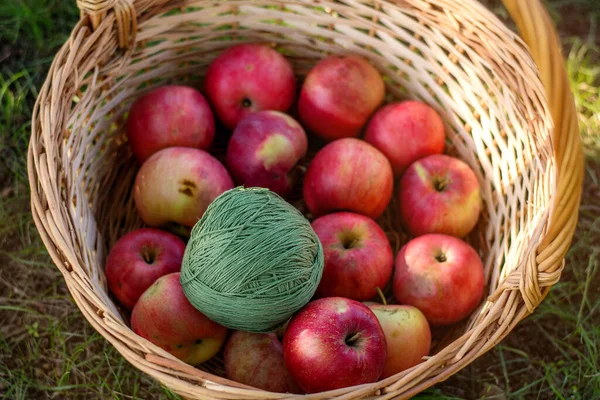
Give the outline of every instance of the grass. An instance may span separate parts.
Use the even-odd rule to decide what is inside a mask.
[[[131,366],[86,322],[70,297],[60,274],[49,258],[38,236],[30,215],[25,161],[33,104],[56,49],[65,39],[79,16],[73,2],[58,0],[24,0],[0,3],[0,266],[0,397],[11,399],[55,398],[60,399],[173,399],[177,396]],[[548,4],[563,37],[570,79],[578,106],[586,157],[586,178],[578,228],[569,254],[564,275],[535,313],[524,321],[497,347],[448,380],[418,396],[422,399],[600,399],[600,244],[600,61],[599,3],[595,0],[548,0]],[[498,0],[488,0],[487,4],[505,18]]]

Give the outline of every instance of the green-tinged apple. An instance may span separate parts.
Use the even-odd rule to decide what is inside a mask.
[[[267,391],[276,392],[302,393],[301,389],[291,376],[284,363],[282,344],[275,333],[255,333],[240,331],[234,331],[228,339],[224,349],[224,364],[226,375],[229,379]]]
[[[472,169],[464,161],[445,155],[440,154],[429,156],[416,161],[409,167],[400,180],[397,199],[402,223],[408,233],[414,237],[429,233],[437,233],[446,234],[461,238],[467,235],[477,225],[482,206],[482,202],[478,180]]]
[[[160,278],[144,292],[134,307],[131,316],[131,325],[134,332],[170,353],[184,362],[196,366],[208,360],[218,353],[225,341],[228,329],[211,320],[191,305],[184,294],[180,282],[180,273],[171,273]]]
[[[437,326],[453,324],[466,318],[480,303],[483,293],[485,284],[483,263],[475,250],[467,243],[462,240],[449,235],[437,234],[428,234],[413,239],[402,247],[396,258],[393,285],[394,296],[400,304],[407,304],[417,307],[424,314],[431,325]]]
[[[388,377],[412,367],[423,361],[423,357],[428,356],[431,346],[431,330],[426,318],[420,310],[410,305],[383,304],[368,302],[369,307],[377,317],[385,335],[387,347],[387,356],[381,379]]]
[[[291,117],[281,112],[269,110],[250,114],[240,121],[234,131],[227,148],[226,163],[236,183],[249,187],[264,187],[284,197],[290,193],[296,180],[294,170],[297,163],[307,153],[308,140],[302,126]]]
[[[172,147],[161,150],[150,157],[142,166],[138,172],[134,186],[134,198],[137,211],[144,222],[151,227],[163,227],[174,223],[192,227],[201,218],[208,206],[217,196],[234,187],[233,182],[228,172],[220,162],[208,153],[202,150],[182,147]]]

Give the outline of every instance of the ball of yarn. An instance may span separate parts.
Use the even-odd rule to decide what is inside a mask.
[[[192,305],[211,319],[229,328],[253,332],[267,332],[276,330],[312,298],[322,276],[324,261],[322,245],[307,219],[295,208],[273,192],[260,188],[235,188],[223,193],[212,202],[200,220],[194,226],[183,258],[180,281],[185,295]]]

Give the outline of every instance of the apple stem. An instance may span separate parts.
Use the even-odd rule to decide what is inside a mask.
[[[358,332],[353,335],[353,336],[346,340],[346,342],[348,345],[352,345],[352,343],[359,339],[361,336],[361,332]]]
[[[343,247],[345,249],[351,249],[355,247],[360,241],[360,238],[356,237],[351,237],[355,235],[345,235],[347,236],[341,238]]]
[[[252,105],[252,101],[248,98],[243,98],[242,103],[242,107],[245,108],[250,108]]]
[[[435,257],[438,262],[443,263],[447,261],[445,254],[440,252],[436,257]]]
[[[142,256],[145,262],[149,264],[151,264],[154,262],[155,258],[154,254],[148,247],[144,246],[142,249]]]
[[[434,186],[436,190],[436,191],[440,192],[444,191],[450,182],[450,179],[446,177],[442,177],[444,178],[435,178],[434,182]]]
[[[381,299],[383,304],[386,305],[387,305],[387,302],[385,297],[380,287],[376,287],[377,292]]]

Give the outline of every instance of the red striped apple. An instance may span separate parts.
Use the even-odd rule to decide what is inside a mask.
[[[386,345],[384,333],[374,313],[366,306],[354,300],[338,297],[329,297],[311,301],[291,319],[284,335],[283,343],[285,363],[292,376],[305,392],[312,393],[375,382],[381,375],[386,359]]]
[[[315,218],[330,212],[344,210],[359,213],[375,219],[382,215],[391,200],[393,188],[393,172],[390,164],[384,155],[371,145],[361,140],[353,138],[345,138],[329,143],[317,153],[309,165],[304,181],[303,194],[307,206]]]
[[[249,187],[264,187],[284,197],[289,194],[295,182],[294,168],[298,162],[307,153],[308,141],[302,126],[289,116],[281,112],[271,110],[256,112],[248,115],[237,125],[229,142],[227,150],[226,160],[228,168],[237,183]]]
[[[263,110],[287,111],[294,102],[296,90],[295,76],[291,64],[279,53],[269,46],[258,44],[240,44],[229,48],[220,54],[208,67],[205,78],[205,91],[217,115],[224,125],[230,129],[234,129],[241,120],[250,113]]]
[[[139,215],[146,224],[153,227],[163,227],[173,223],[191,227],[201,218],[209,204],[218,196],[225,191],[233,188],[233,181],[224,166],[216,159],[207,152],[197,149],[181,147],[172,147],[158,151],[144,163],[138,172],[134,186],[134,200]]]
[[[298,110],[302,123],[319,136],[327,140],[358,136],[368,119],[383,102],[385,93],[384,81],[378,71],[365,59],[357,55],[329,56],[316,64],[306,77],[301,90],[298,102]]]
[[[449,235],[437,234],[428,234],[415,238],[402,247],[396,258],[393,285],[394,296],[400,303],[414,306],[423,312],[430,324],[436,326],[453,324],[467,317],[478,305],[481,300],[485,284],[483,264],[477,252],[468,244],[462,240]]]
[[[466,236],[477,224],[481,210],[482,202],[479,183],[473,170],[464,162],[456,158],[441,154],[428,156],[413,163],[403,175],[400,182],[397,197],[402,223],[408,232],[414,237],[429,233],[440,233],[455,236],[460,238]]]
[[[110,251],[106,261],[105,271],[109,289],[124,307],[131,310],[141,295],[160,277],[167,274],[180,271],[182,259],[185,249],[185,243],[178,237],[170,233],[156,229],[148,228],[142,228],[130,232],[119,238]]]
[[[370,120],[366,130],[364,140],[370,143],[383,153],[389,160],[396,176],[400,176],[411,164],[419,159],[429,155],[444,153],[445,135],[443,121],[435,110],[426,104],[415,101],[406,101],[404,102],[390,104],[377,111]]]
[[[322,277],[316,292],[318,297],[344,297],[360,301],[371,299],[377,294],[377,288],[384,288],[387,284],[391,277],[394,263],[393,254],[388,238],[376,222],[369,218],[359,214],[347,212],[339,212],[320,217],[312,222],[312,226],[322,244],[323,248],[325,265]]]
[[[229,379],[267,391],[285,393],[302,393],[301,389],[291,376],[284,363],[283,348],[282,344],[274,333],[255,333],[240,331],[234,331],[228,339],[224,349],[224,364],[226,375]]]
[[[215,126],[213,114],[208,103],[200,92],[190,87],[173,85],[155,89],[139,98],[134,102],[129,112],[126,126],[128,141],[132,151],[141,164],[153,154],[164,148],[177,146],[207,149],[211,146],[215,132]]]
[[[171,273],[160,278],[144,292],[134,307],[131,316],[131,327],[134,332],[170,353],[184,362],[196,366],[208,360],[218,353],[226,339],[228,329],[211,320],[191,305],[185,296],[179,280],[181,273]]]

